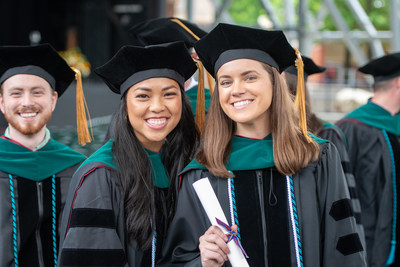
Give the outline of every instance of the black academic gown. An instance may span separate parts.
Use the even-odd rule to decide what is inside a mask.
[[[125,224],[124,203],[121,186],[118,180],[116,169],[114,165],[112,151],[112,142],[110,141],[85,161],[73,177],[63,216],[61,229],[62,239],[61,238],[59,266],[130,266],[144,267],[151,266],[152,248],[144,251],[138,249],[136,242],[128,240]],[[156,219],[157,239],[155,247],[156,261],[160,256],[161,250],[167,227],[166,190],[156,190],[156,203],[158,203]]]
[[[323,127],[317,135],[322,138],[329,141],[334,144],[338,151],[341,160],[341,164],[345,175],[350,195],[351,204],[358,227],[362,238],[361,239],[364,248],[366,247],[365,238],[364,228],[361,221],[361,207],[357,191],[356,183],[353,172],[352,172],[350,160],[346,148],[347,142],[343,133],[340,128],[333,124],[321,121],[323,122]]]
[[[317,162],[311,163],[299,172],[292,176],[293,187],[291,187],[289,178],[280,174],[274,167],[256,170],[232,171],[236,175],[233,179],[237,213],[237,222],[243,247],[249,257],[248,261],[250,266],[311,266],[315,267],[362,266],[366,266],[365,252],[362,246],[356,222],[351,209],[348,190],[336,148],[329,143],[323,143],[321,147],[321,155]],[[163,251],[164,266],[201,266],[199,248],[199,239],[211,225],[193,188],[192,184],[201,178],[208,177],[230,225],[234,224],[231,214],[228,179],[215,177],[208,170],[202,169],[189,168],[182,173],[175,217],[171,223]],[[297,221],[299,225],[297,234],[296,222],[290,211],[290,205],[296,207]],[[228,262],[223,266],[231,266]]]
[[[345,118],[336,123],[345,134],[348,144],[348,153],[357,185],[357,189],[362,211],[361,217],[361,221],[364,227],[366,239],[368,260],[369,266],[373,267],[384,266],[390,252],[391,247],[393,215],[393,191],[392,174],[393,170],[391,162],[391,158],[387,141],[381,129],[373,127],[353,118]],[[400,178],[399,174],[400,166],[400,151],[399,147],[400,137],[388,132],[388,136],[395,156],[397,180],[397,193],[399,189]],[[395,266],[400,266],[400,262],[399,245],[397,245],[395,257],[397,261]],[[399,244],[399,218],[397,218],[397,244]],[[399,194],[396,199],[399,200]]]
[[[57,147],[63,149],[63,147],[70,152],[73,157],[63,159],[65,166],[70,166],[54,173],[55,179],[55,191],[52,193],[52,175],[37,181],[16,175],[13,171],[4,170],[0,168],[0,194],[1,198],[0,213],[0,267],[14,266],[14,251],[17,250],[18,266],[28,266],[32,267],[41,266],[55,266],[55,260],[54,245],[58,251],[59,233],[59,227],[61,223],[61,216],[65,203],[70,181],[73,174],[85,157],[78,153],[71,150],[64,145],[57,142],[52,139],[53,144],[57,143]],[[33,168],[46,163],[39,160],[35,160],[35,155],[41,151],[33,152],[28,149],[21,148],[19,152],[23,153],[7,160],[13,161],[22,168],[28,164],[34,164]],[[15,217],[17,227],[13,228],[13,209],[10,184],[12,182]],[[31,154],[26,158],[31,158],[32,162],[27,162],[23,160],[25,153]],[[55,212],[55,223],[56,229],[52,229],[53,225],[53,212]],[[16,231],[16,245],[13,240],[13,235]],[[57,156],[49,153],[48,157]],[[42,150],[47,150],[47,144]],[[53,240],[55,230],[56,240]],[[8,141],[2,140],[2,142],[10,142]],[[53,203],[53,195],[55,198]]]

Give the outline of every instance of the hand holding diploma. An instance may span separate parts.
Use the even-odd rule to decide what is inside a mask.
[[[229,261],[233,267],[244,267],[249,266],[245,258],[241,249],[235,241],[235,239],[230,235],[228,238],[227,235],[232,234],[232,229],[226,227],[228,223],[218,200],[212,188],[208,178],[204,178],[192,184],[201,202],[212,225],[200,239],[200,250],[206,252],[202,254],[202,262],[203,260],[203,256],[210,262],[214,261],[216,263],[220,266],[226,261],[226,254],[228,254]],[[219,224],[217,221],[217,217],[220,222]],[[226,245],[225,242],[229,240],[230,240]],[[225,227],[221,225],[225,223]]]
[[[205,233],[199,239],[199,247],[201,259],[201,267],[207,267],[222,266],[228,259],[228,255],[230,251],[227,244],[228,239],[227,237],[218,226],[213,225],[209,227]]]

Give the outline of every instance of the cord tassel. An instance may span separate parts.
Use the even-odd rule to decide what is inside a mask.
[[[297,88],[296,93],[295,104],[299,111],[299,126],[301,131],[309,143],[311,142],[311,139],[307,131],[307,123],[305,105],[305,95],[304,74],[304,66],[301,54],[296,48],[295,49],[294,47],[297,58],[295,64],[297,68]]]
[[[204,68],[202,64],[199,60],[195,60],[197,66],[199,71],[198,92],[197,94],[196,109],[195,121],[199,131],[202,132],[204,127],[205,121],[205,102],[204,81]]]
[[[197,40],[200,40],[200,38],[195,34],[183,23],[178,19],[174,18],[169,20],[178,24],[180,26],[185,30]]]
[[[207,79],[210,92],[211,96],[213,94],[214,90],[214,80],[212,76],[207,72]]]
[[[395,259],[395,252],[396,246],[396,242],[397,241],[393,240],[391,242],[391,247],[389,255],[387,260],[385,264],[385,266],[388,266],[393,264]]]
[[[85,99],[82,86],[82,82],[81,73],[77,68],[71,67],[75,73],[76,85],[76,105],[77,121],[77,125],[78,141],[80,145],[85,145],[86,143],[90,143],[93,139],[93,133],[91,121],[87,103]],[[87,121],[89,121],[90,127],[90,134],[89,132],[88,125]]]
[[[199,37],[194,33],[183,23],[178,19],[174,18],[172,19],[170,19],[170,21],[175,22],[187,32],[194,37],[197,41],[200,40],[200,37]],[[214,90],[214,86],[213,81],[214,81],[211,75],[206,71],[207,75],[207,79],[209,87],[210,93],[212,94]],[[203,79],[203,92],[202,90],[203,97],[204,99],[204,69],[202,73],[201,74],[199,70],[199,84],[200,85],[200,79]],[[196,105],[196,118],[199,111],[198,107]],[[198,98],[199,96],[200,88],[200,86],[199,86],[198,93]],[[197,65],[197,60],[195,60],[196,62]],[[204,113],[205,113],[205,109],[204,108]],[[197,124],[197,119],[196,122]],[[204,115],[205,118],[205,114]]]

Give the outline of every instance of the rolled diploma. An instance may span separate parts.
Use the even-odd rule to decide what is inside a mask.
[[[210,183],[207,177],[199,180],[192,184],[201,202],[212,225],[217,225],[225,234],[229,234],[226,230],[218,224],[215,218],[217,218],[225,223],[229,225],[220,204]],[[227,243],[230,252],[228,255],[229,260],[232,266],[233,267],[245,267],[249,266],[242,252],[233,240]]]

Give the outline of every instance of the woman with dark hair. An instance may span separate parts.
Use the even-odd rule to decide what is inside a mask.
[[[212,98],[207,121],[196,160],[192,161],[180,175],[176,212],[170,227],[163,251],[165,266],[231,266],[227,262],[230,251],[226,243],[232,236],[228,236],[216,225],[211,225],[210,220],[218,224],[218,220],[209,217],[196,194],[193,184],[207,177],[217,197],[229,225],[236,230],[236,238],[247,254],[249,266],[365,266],[365,255],[352,211],[349,207],[349,194],[336,148],[330,143],[307,133],[304,109],[304,91],[299,90],[294,104],[280,72],[297,60],[300,73],[303,67],[300,53],[292,48],[281,31],[267,31],[225,24],[220,24],[194,45],[203,64],[216,80],[216,87]]]
[[[84,163],[74,175],[63,218],[60,266],[155,266],[161,251],[169,220],[172,216],[175,199],[175,177],[194,156],[195,146],[198,142],[198,135],[189,103],[184,93],[184,83],[196,70],[196,66],[182,42],[168,44],[145,47],[125,46],[106,64],[95,71],[115,93],[121,93],[121,102],[115,118],[115,137],[108,142],[90,157]]]

